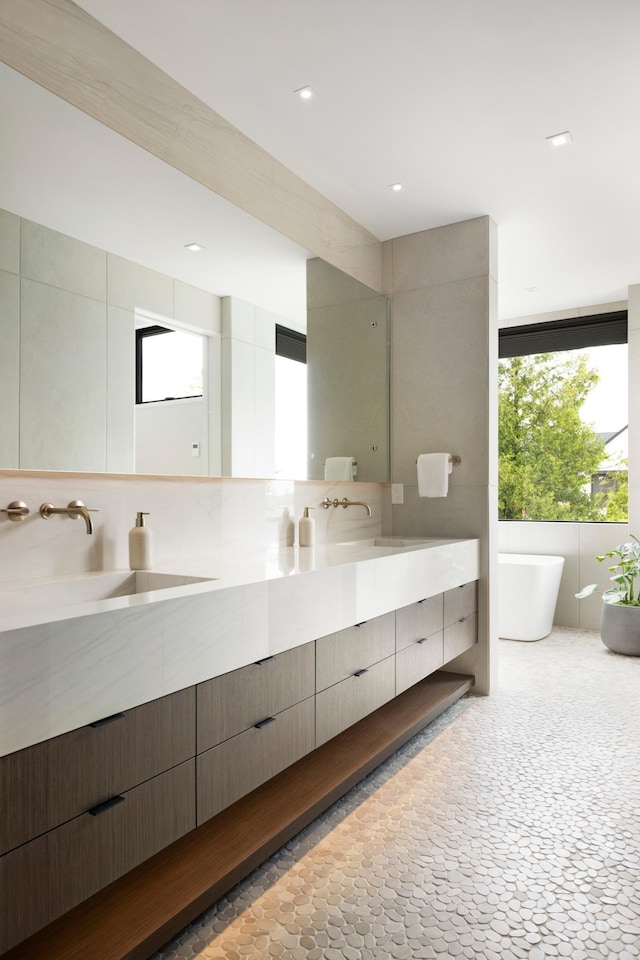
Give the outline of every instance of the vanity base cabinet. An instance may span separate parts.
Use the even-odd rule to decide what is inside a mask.
[[[0,858],[0,887],[2,894],[0,933],[0,951],[5,951],[126,873],[195,827],[195,760],[191,759],[72,820]]]
[[[478,626],[477,615],[477,581],[473,581],[445,592],[443,596],[444,602],[444,663],[448,662],[474,646],[478,638],[477,630]]]
[[[353,675],[358,671],[392,656],[395,651],[395,613],[391,612],[318,639],[315,643],[316,653],[316,692],[323,690]]]
[[[200,825],[314,749],[315,743],[314,698],[310,697],[197,756],[197,820]]]
[[[395,657],[391,656],[377,663],[316,694],[316,746],[323,744],[395,697]]]
[[[396,654],[396,694],[400,694],[419,681],[432,673],[442,666],[445,661],[444,646],[444,630],[440,630],[431,636],[413,641],[410,646],[406,646]]]

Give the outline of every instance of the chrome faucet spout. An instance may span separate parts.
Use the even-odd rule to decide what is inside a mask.
[[[86,526],[86,533],[89,535],[93,533],[93,527],[90,512],[98,512],[97,508],[87,508],[81,500],[74,500],[69,503],[67,507],[55,507],[49,503],[42,504],[40,508],[40,514],[44,519],[48,519],[57,514],[66,515],[73,519],[83,518]]]
[[[346,497],[341,500],[337,498],[331,499],[327,497],[322,501],[321,505],[325,510],[332,506],[335,508],[341,506],[346,509],[349,506],[354,506],[359,505],[364,507],[367,511],[369,518],[372,514],[370,505],[362,501],[354,501],[347,498]]]

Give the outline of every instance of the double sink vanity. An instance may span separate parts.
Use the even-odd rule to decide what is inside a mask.
[[[17,957],[78,957],[92,954],[91,937],[99,937],[102,958],[146,957],[471,687],[474,678],[440,669],[477,642],[478,540],[374,538],[307,548],[281,547],[263,552],[162,565],[162,572],[115,571],[0,585],[0,795],[4,812],[0,832],[0,884],[3,891],[0,952]]]

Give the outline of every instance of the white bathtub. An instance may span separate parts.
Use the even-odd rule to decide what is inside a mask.
[[[499,637],[525,641],[536,641],[548,635],[552,627],[564,562],[564,558],[559,556],[531,555],[499,553],[498,558],[498,583],[499,587],[498,626]]]

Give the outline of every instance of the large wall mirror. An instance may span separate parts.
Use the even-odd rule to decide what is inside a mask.
[[[123,138],[0,63],[0,109],[4,118],[0,152],[0,404],[0,468],[187,475],[287,476],[275,461],[275,328],[282,325],[307,336],[308,423],[307,477],[324,479],[329,461],[353,460],[355,480],[389,480],[388,304],[386,300]],[[205,387],[201,398],[135,406],[135,330],[161,324],[202,337]],[[205,249],[194,253],[186,247],[198,241]]]

